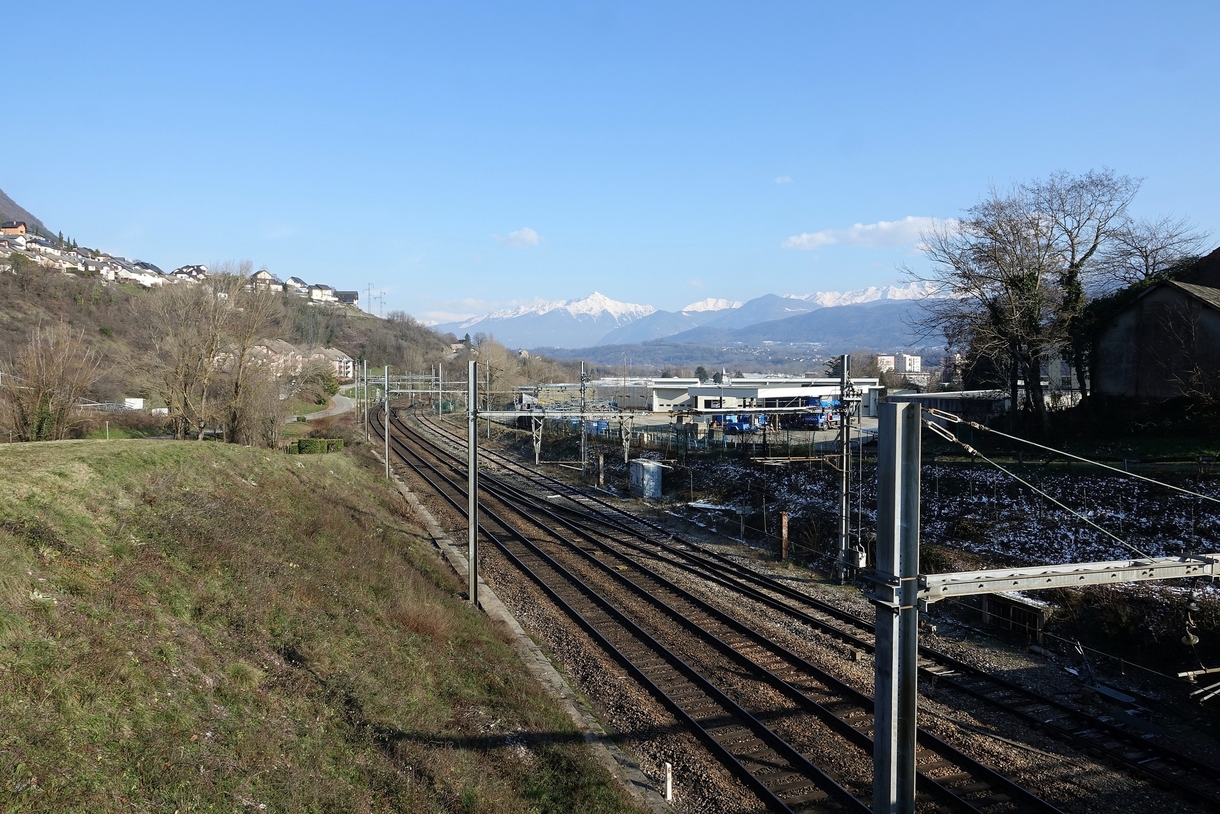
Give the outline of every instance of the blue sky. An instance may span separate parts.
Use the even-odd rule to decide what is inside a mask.
[[[695,300],[848,289],[897,282],[897,262],[920,262],[911,249],[920,219],[954,217],[996,184],[1106,167],[1145,179],[1134,212],[1187,216],[1220,243],[1220,49],[1215,48],[1220,3],[1026,3],[1018,4],[636,3],[56,3],[38,3],[4,39],[1,188],[49,224],[87,245],[171,267],[248,258],[278,274],[352,289],[384,291],[384,307],[435,321],[543,299],[578,298],[596,289],[616,299],[675,309]]]

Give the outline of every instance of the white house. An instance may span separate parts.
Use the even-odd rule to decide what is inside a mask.
[[[310,358],[319,358],[324,359],[331,365],[337,379],[341,381],[348,381],[353,379],[355,374],[355,361],[345,353],[335,348],[323,348],[312,353]]]
[[[312,301],[323,302],[339,302],[333,288],[327,285],[315,284],[308,287],[309,297]]]
[[[119,267],[113,277],[119,282],[128,282],[137,284],[150,289],[154,287],[159,287],[164,285],[164,278],[160,275],[148,271],[140,270],[135,270]]]

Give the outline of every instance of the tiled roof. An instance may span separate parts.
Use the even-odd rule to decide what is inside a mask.
[[[1174,287],[1180,288],[1193,297],[1216,309],[1220,310],[1220,289],[1207,286],[1172,281],[1167,284]]]

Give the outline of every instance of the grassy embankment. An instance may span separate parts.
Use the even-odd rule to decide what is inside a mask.
[[[401,503],[354,455],[286,456],[222,444],[155,441],[72,442],[3,445],[0,454],[0,629],[0,811],[318,811],[605,812],[634,810],[588,753],[569,722],[525,674],[501,631],[463,605],[457,579],[436,561]]]

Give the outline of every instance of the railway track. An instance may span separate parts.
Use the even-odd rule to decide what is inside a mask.
[[[479,502],[497,533],[481,522],[482,532],[576,621],[667,704],[683,715],[706,740],[728,750],[739,774],[766,792],[764,799],[781,810],[802,810],[806,806],[860,807],[871,793],[872,703],[871,699],[646,567],[635,558],[603,545],[597,534],[569,520],[537,498],[491,476],[482,476],[486,499]],[[1007,812],[1053,812],[1058,810],[1014,782],[925,731],[920,733],[917,757],[919,801],[942,811]],[[461,463],[399,423],[393,436],[394,453],[459,513],[465,509]],[[854,756],[866,771],[851,778],[821,769],[808,756],[810,732],[833,733]],[[674,650],[675,635],[681,638],[686,652],[680,656]],[[733,722],[709,729],[708,709],[713,719]],[[541,530],[554,539],[554,545],[538,542]],[[512,523],[503,516],[504,510],[518,515]],[[522,524],[534,529],[524,534]]]
[[[563,522],[574,534],[593,536],[604,545],[621,546],[626,556],[656,560],[733,591],[791,617],[864,652],[873,652],[872,623],[759,573],[724,555],[709,551],[655,523],[623,511],[607,501],[529,469],[510,458],[486,450],[480,455],[550,495],[550,500],[522,490],[518,498],[534,512],[545,512],[554,523]],[[1220,811],[1220,768],[1157,742],[1156,737],[1132,715],[1096,716],[980,669],[925,646],[920,647],[920,675],[936,687],[952,689],[1010,714],[1075,748],[1189,799]],[[451,444],[464,446],[465,440],[435,422],[424,422],[427,429]],[[484,483],[490,488],[502,488],[499,479],[483,475]],[[402,432],[415,431],[399,421]]]

